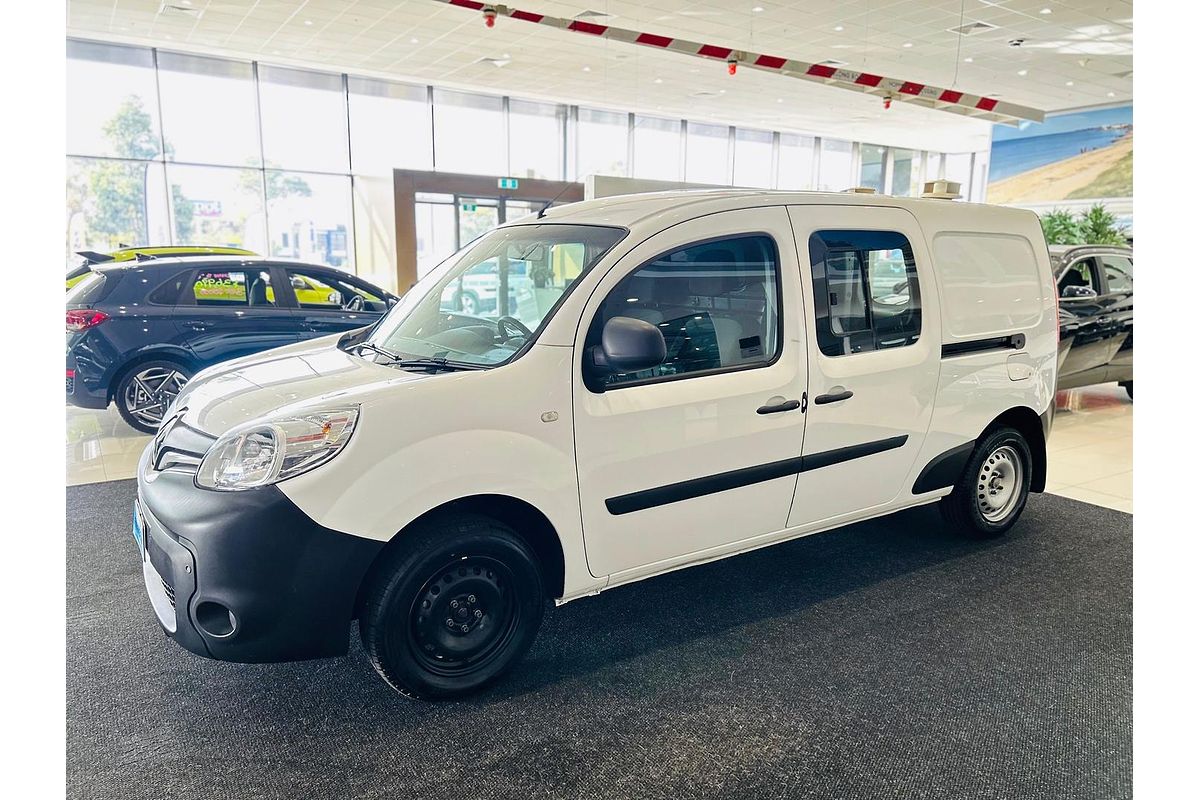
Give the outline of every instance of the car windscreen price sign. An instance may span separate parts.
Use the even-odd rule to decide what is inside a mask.
[[[498,179],[498,188],[502,190],[516,190],[519,185],[519,180],[516,178],[504,177]]]

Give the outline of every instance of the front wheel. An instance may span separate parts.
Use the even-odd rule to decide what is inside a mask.
[[[138,364],[128,370],[120,380],[114,393],[114,401],[120,414],[130,426],[143,433],[155,434],[169,406],[193,374],[191,370],[175,362],[166,360],[154,360]]]
[[[360,623],[361,638],[374,668],[393,688],[412,698],[448,698],[475,692],[500,677],[519,660],[530,647],[541,624],[545,602],[540,571],[534,554],[511,528],[488,517],[465,515],[432,520],[400,534],[403,538],[374,570],[368,580]]]
[[[1015,524],[1027,502],[1032,474],[1032,460],[1030,448],[1021,433],[1014,429],[1005,427],[996,430],[984,437],[977,446],[962,476],[952,492],[941,500],[939,505],[946,521],[959,532],[974,538],[992,538],[1004,534]]]

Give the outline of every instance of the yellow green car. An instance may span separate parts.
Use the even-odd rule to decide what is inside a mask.
[[[144,246],[122,247],[108,254],[99,253],[94,251],[80,251],[75,254],[84,258],[84,263],[67,271],[66,278],[67,291],[86,276],[93,265],[104,263],[116,263],[135,260],[139,258],[199,256],[220,255],[234,255],[257,256],[257,253],[241,248],[217,246],[191,245],[180,245],[176,246]]]

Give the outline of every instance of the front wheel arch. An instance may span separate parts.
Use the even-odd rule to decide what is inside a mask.
[[[410,522],[392,538],[376,556],[361,582],[355,606],[355,617],[361,611],[366,587],[370,585],[372,575],[381,564],[387,563],[386,552],[399,546],[407,531],[433,518],[469,514],[492,518],[512,528],[535,554],[542,572],[543,583],[548,599],[558,599],[563,596],[565,583],[565,556],[559,535],[547,516],[528,502],[507,495],[488,494],[464,497],[444,503],[431,509]]]

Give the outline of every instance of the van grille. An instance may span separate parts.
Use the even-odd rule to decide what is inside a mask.
[[[163,423],[154,439],[154,452],[152,466],[155,471],[170,470],[195,473],[204,455],[216,439],[184,424],[180,418],[185,409],[180,409],[178,413]]]

